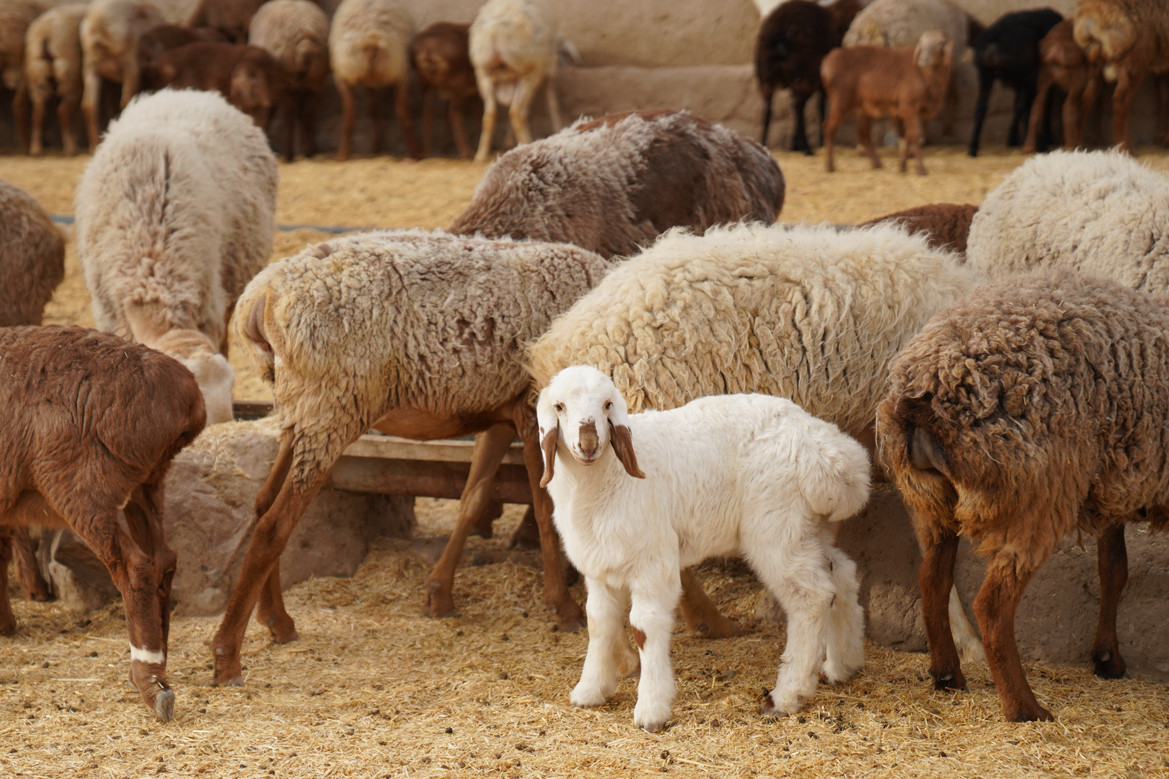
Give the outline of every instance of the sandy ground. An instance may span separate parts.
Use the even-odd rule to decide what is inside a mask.
[[[635,681],[623,681],[610,705],[585,711],[568,705],[568,694],[578,675],[587,637],[556,632],[541,606],[538,561],[533,553],[506,550],[505,541],[520,512],[509,506],[495,539],[472,539],[456,582],[457,616],[439,621],[424,617],[422,583],[454,519],[450,502],[418,500],[419,530],[412,541],[380,541],[353,580],[317,579],[293,587],[286,597],[302,638],[294,644],[273,646],[260,626],[251,626],[244,647],[245,689],[211,688],[209,641],[218,620],[182,617],[173,623],[169,677],[178,694],[175,721],[157,723],[123,682],[129,666],[121,604],[87,615],[16,599],[20,633],[0,646],[0,774],[20,776],[433,776],[458,775],[551,776],[671,774],[726,776],[901,776],[1169,775],[1169,686],[1140,680],[1100,681],[1085,666],[1027,666],[1036,694],[1059,718],[1055,723],[1015,725],[1001,722],[995,690],[984,666],[968,667],[969,693],[932,692],[924,655],[893,652],[870,643],[865,666],[852,682],[820,690],[801,715],[773,721],[756,715],[763,688],[773,685],[784,628],[756,616],[760,591],[749,571],[736,562],[707,563],[701,578],[718,603],[749,631],[745,637],[711,643],[678,631],[673,650],[679,685],[672,726],[659,736],[632,727]],[[410,164],[380,157],[339,164],[326,158],[282,165],[277,221],[283,226],[443,228],[463,209],[486,166],[442,159]],[[824,174],[822,158],[778,154],[789,187],[781,221],[853,223],[926,202],[977,202],[1024,158],[992,148],[972,161],[956,147],[927,150],[928,177],[869,170],[867,162],[848,150],[838,155],[839,173]],[[27,189],[54,215],[71,215],[73,192],[87,159],[0,157],[0,177]],[[47,310],[47,321],[92,324],[89,301],[70,240],[68,276]],[[329,234],[312,228],[277,232],[273,259],[287,256]],[[264,399],[268,394],[235,349],[238,399]],[[1169,155],[1142,149],[1141,161],[1167,171]]]

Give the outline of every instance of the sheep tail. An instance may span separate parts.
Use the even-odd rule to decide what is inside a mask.
[[[268,298],[266,292],[254,300],[247,313],[243,328],[243,334],[249,341],[257,346],[262,351],[270,354],[273,350],[266,332],[264,322]]]

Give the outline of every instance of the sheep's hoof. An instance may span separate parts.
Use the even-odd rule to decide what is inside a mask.
[[[226,649],[222,647],[216,647],[214,651],[214,665],[213,686],[222,687],[243,687],[242,668],[238,656],[229,656]]]
[[[426,611],[430,617],[437,618],[449,615],[454,611],[453,599],[449,590],[442,581],[434,581],[427,584]]]
[[[160,691],[155,697],[153,709],[155,713],[161,721],[166,722],[170,721],[173,716],[175,697],[174,691],[168,687]]]
[[[1111,651],[1093,652],[1094,674],[1100,678],[1113,679],[1123,678],[1126,673],[1126,664],[1120,655]]]
[[[959,670],[954,672],[949,672],[933,674],[934,680],[933,685],[936,690],[966,690],[966,682],[964,677]]]
[[[291,618],[286,615],[282,618],[278,617],[271,617],[263,623],[268,627],[272,641],[277,644],[289,643],[299,639],[299,635]]]
[[[560,604],[553,607],[557,617],[556,623],[558,630],[566,632],[576,632],[585,626],[585,617],[578,604],[570,599],[565,603]]]
[[[1013,712],[1008,710],[1006,713],[1006,720],[1013,722],[1046,721],[1054,721],[1053,715],[1047,710],[1037,704],[1033,706],[1028,706],[1020,705]]]

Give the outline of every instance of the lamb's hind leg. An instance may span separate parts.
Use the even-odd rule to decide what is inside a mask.
[[[795,549],[783,549],[779,545],[761,546],[752,543],[747,557],[758,577],[777,599],[787,614],[786,645],[782,656],[775,687],[767,696],[760,711],[765,715],[785,716],[800,709],[804,701],[814,693],[822,666],[823,653],[829,633],[829,612],[836,590],[822,546],[811,538],[801,539]]]
[[[1125,675],[1126,665],[1119,651],[1116,628],[1117,610],[1121,594],[1128,579],[1127,553],[1124,535],[1125,526],[1121,524],[1105,529],[1098,540],[1098,570],[1100,582],[1100,599],[1099,618],[1091,654],[1096,675],[1105,678],[1121,678]]]
[[[864,614],[859,602],[859,583],[856,564],[839,549],[831,548],[827,550],[830,572],[836,595],[830,607],[826,628],[825,653],[823,676],[830,683],[846,682],[860,669],[864,659]]]
[[[484,514],[491,497],[491,490],[503,458],[515,437],[515,428],[511,423],[496,424],[476,436],[470,469],[460,500],[458,519],[441,556],[425,583],[427,612],[433,617],[445,616],[453,611],[453,583],[454,573],[466,541],[477,519]]]

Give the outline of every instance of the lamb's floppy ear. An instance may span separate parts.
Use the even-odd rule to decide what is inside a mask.
[[[558,445],[559,429],[558,419],[551,402],[543,390],[538,397],[537,408],[538,429],[540,437],[540,443],[544,458],[544,472],[539,485],[542,488],[546,487],[553,477],[556,450]]]
[[[639,468],[633,446],[631,433],[628,423],[628,416],[627,407],[619,392],[612,400],[612,404],[608,411],[608,420],[610,431],[610,442],[618,459],[631,477],[638,478],[645,478],[644,472]]]

